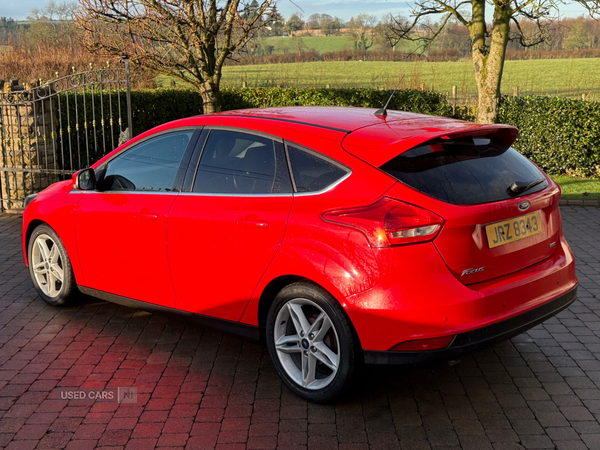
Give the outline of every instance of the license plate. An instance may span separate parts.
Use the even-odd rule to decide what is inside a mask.
[[[543,228],[540,212],[536,212],[489,225],[485,227],[489,248],[493,248],[513,242],[541,233]]]

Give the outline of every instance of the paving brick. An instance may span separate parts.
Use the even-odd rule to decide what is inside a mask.
[[[147,438],[140,439],[130,439],[127,443],[125,450],[146,450],[151,449],[155,447],[157,443],[157,439]]]
[[[164,425],[161,421],[160,423],[138,423],[131,434],[132,438],[159,438]]]
[[[248,439],[246,448],[249,450],[271,450],[277,449],[277,436],[250,436]],[[320,442],[318,448],[321,449],[327,448]],[[337,440],[336,442],[336,449],[337,447]]]
[[[158,441],[157,447],[163,446],[168,447],[184,447],[186,444],[190,436],[186,433],[167,433],[161,435]]]
[[[186,449],[193,450],[213,450],[217,443],[217,435],[212,435],[208,436],[193,436],[188,440],[186,445]]]

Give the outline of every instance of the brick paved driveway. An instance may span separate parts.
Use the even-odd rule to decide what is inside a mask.
[[[579,300],[556,318],[511,341],[461,359],[458,363],[415,369],[368,367],[358,389],[348,399],[333,405],[311,405],[290,394],[281,384],[264,348],[189,324],[91,299],[76,307],[56,310],[38,298],[22,262],[20,243],[20,217],[0,215],[0,449],[65,448],[83,450],[95,447],[141,449],[158,447],[227,448],[395,449],[458,448],[479,450],[525,448],[600,449],[600,208],[563,207],[563,217],[568,238],[578,258]],[[137,387],[138,403],[69,403],[56,399],[58,387]]]

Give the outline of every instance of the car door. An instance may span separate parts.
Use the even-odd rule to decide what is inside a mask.
[[[169,260],[177,297],[176,308],[238,322],[257,284],[275,255],[283,239],[288,216],[293,202],[292,188],[282,142],[267,136],[228,129],[212,129],[205,141],[199,139],[195,153],[200,155],[196,171],[186,178],[184,190],[175,201],[169,215],[168,232]]]
[[[153,136],[134,145],[96,169],[99,186],[98,191],[86,191],[78,205],[75,214],[75,228],[79,259],[84,277],[84,286],[113,294],[160,305],[174,307],[175,295],[170,275],[166,247],[167,215],[178,193],[174,188],[175,181],[190,141],[196,136],[193,129],[182,129]]]

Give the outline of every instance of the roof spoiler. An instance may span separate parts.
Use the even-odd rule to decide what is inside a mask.
[[[430,132],[422,134],[397,142],[397,144],[401,144],[405,151],[418,146],[432,140],[441,139],[454,139],[469,136],[488,135],[493,134],[499,139],[500,143],[507,147],[511,146],[518,136],[518,128],[506,125],[495,125],[485,125],[474,128],[460,129],[456,131],[443,130],[441,129],[434,131],[430,129]]]

